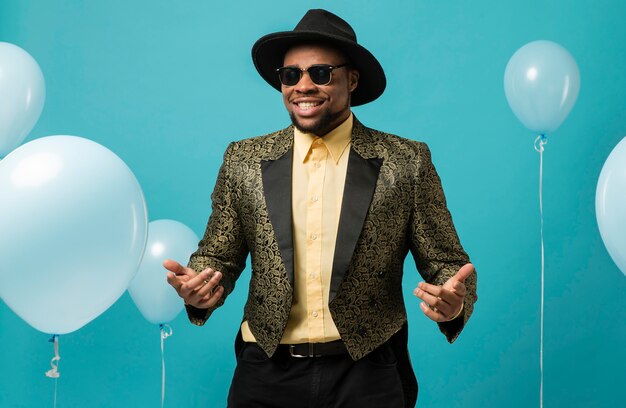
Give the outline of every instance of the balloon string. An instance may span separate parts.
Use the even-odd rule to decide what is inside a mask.
[[[53,408],[56,408],[57,404],[57,390],[58,378],[54,379],[54,397]]]
[[[52,368],[45,373],[46,376],[55,380],[54,389],[54,398],[53,407],[56,408],[57,402],[57,388],[58,378],[60,377],[60,373],[58,371],[58,363],[60,359],[59,352],[59,348],[58,341],[59,335],[53,335],[49,342],[52,342],[54,345],[54,350],[55,356],[51,360],[50,364]]]
[[[164,408],[165,386],[165,371],[164,348],[164,340],[171,336],[173,332],[172,328],[166,324],[160,324],[161,351],[162,369],[162,380],[161,403],[161,407]]]
[[[547,139],[545,135],[541,134],[535,139],[534,146],[536,151],[539,152],[540,157],[539,180],[539,197],[540,219],[541,256],[541,291],[540,314],[540,379],[540,408],[543,408],[543,396],[544,374],[543,359],[544,337],[544,290],[545,286],[544,282],[545,272],[545,250],[544,252],[543,215],[542,193],[543,187],[543,159],[544,145],[547,144]]]

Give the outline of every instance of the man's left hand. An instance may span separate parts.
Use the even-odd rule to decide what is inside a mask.
[[[469,263],[464,266],[442,286],[433,285],[425,282],[420,282],[414,291],[414,295],[424,301],[420,304],[420,308],[427,317],[436,322],[444,322],[449,321],[458,316],[461,312],[464,305],[464,301],[466,290],[464,282],[474,271],[473,265]]]

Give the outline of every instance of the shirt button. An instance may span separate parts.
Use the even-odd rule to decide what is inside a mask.
[[[319,196],[313,196],[311,199],[312,202],[317,202],[319,198],[317,197]]]
[[[316,234],[312,234],[311,237],[312,240],[316,240],[317,239],[317,235]]]
[[[314,273],[311,273],[310,276],[311,279],[316,279],[317,277],[318,276]]]
[[[317,311],[313,311],[312,314],[312,315],[314,318],[318,317],[318,313]]]
[[[321,166],[322,165],[318,162],[317,162],[313,165],[317,168],[320,168]]]

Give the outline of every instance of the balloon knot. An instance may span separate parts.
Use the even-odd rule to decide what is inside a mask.
[[[165,324],[160,324],[159,327],[160,327],[161,337],[163,339],[165,339],[173,335],[173,331],[171,327],[169,325]]]
[[[539,135],[538,135],[534,142],[534,147],[536,151],[540,153],[544,151],[544,147],[548,142],[547,137],[545,134],[541,134]]]
[[[54,344],[54,350],[55,356],[51,359],[50,363],[51,369],[46,372],[45,375],[50,378],[56,379],[60,377],[60,373],[58,371],[58,363],[60,359],[58,344],[58,340],[59,336],[55,334],[48,340]]]

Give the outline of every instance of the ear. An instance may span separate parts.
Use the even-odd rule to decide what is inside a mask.
[[[350,71],[348,79],[349,87],[350,92],[352,92],[357,88],[358,84],[359,76],[359,72],[354,69],[350,70]]]

